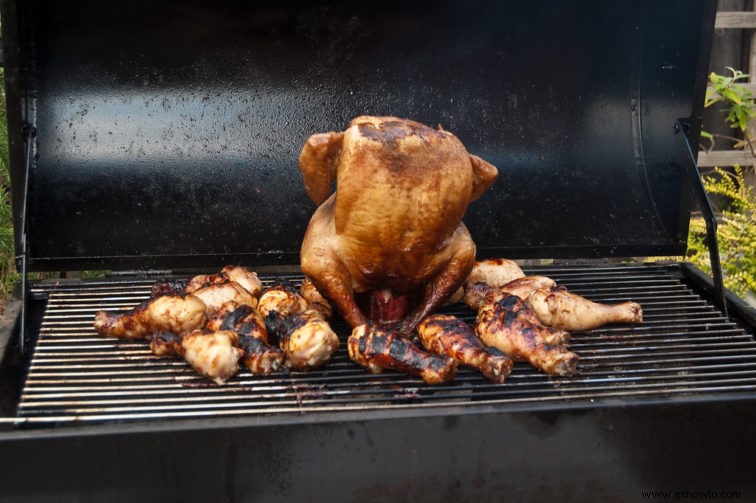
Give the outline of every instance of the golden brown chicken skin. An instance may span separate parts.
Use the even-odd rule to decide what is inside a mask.
[[[417,329],[418,336],[424,348],[434,354],[452,357],[459,363],[476,369],[494,383],[503,383],[505,379],[511,372],[513,365],[512,359],[493,347],[487,348],[475,334],[467,323],[451,315],[435,314],[423,319]]]
[[[390,117],[361,116],[351,121],[347,130],[313,135],[306,142],[299,159],[307,193],[319,207],[314,214],[305,235],[301,251],[301,267],[316,287],[334,306],[353,328],[369,321],[355,301],[355,292],[389,289],[399,294],[416,293],[414,307],[404,319],[402,329],[408,334],[425,317],[461,286],[474,264],[475,246],[467,229],[461,221],[469,203],[482,195],[492,184],[498,173],[494,166],[467,152],[461,142],[451,133],[412,121]],[[336,193],[329,195],[332,181],[336,181]]]

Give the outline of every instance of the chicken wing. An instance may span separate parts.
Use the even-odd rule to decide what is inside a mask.
[[[456,375],[457,362],[453,358],[434,355],[422,351],[392,328],[370,324],[364,324],[354,328],[348,340],[348,349],[350,358],[356,363],[364,367],[371,373],[379,373],[386,369],[398,370],[414,376],[419,376],[426,384],[437,384],[451,381]]]
[[[163,295],[149,300],[128,311],[100,311],[96,313],[94,323],[95,332],[103,336],[131,339],[142,339],[147,338],[155,332],[167,331],[179,334],[188,332],[204,325],[207,319],[206,314],[206,307],[203,301],[194,295]]]
[[[494,383],[502,383],[512,370],[513,363],[510,358],[495,348],[487,348],[483,343],[474,333],[467,323],[451,315],[435,314],[424,319],[418,326],[417,333],[424,348],[434,354],[451,357],[459,363],[476,369]]]
[[[579,357],[560,345],[545,342],[549,339],[554,339],[553,332],[561,332],[556,329],[542,325],[529,305],[516,296],[497,291],[497,300],[489,302],[487,297],[479,309],[475,327],[475,332],[486,345],[495,347],[518,361],[527,361],[537,368],[547,373],[561,375],[574,375]]]

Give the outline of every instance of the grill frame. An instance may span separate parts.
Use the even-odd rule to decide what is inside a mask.
[[[174,426],[211,423],[254,425],[368,420],[377,418],[442,416],[527,411],[586,410],[598,407],[620,407],[666,403],[692,403],[756,399],[756,346],[750,325],[726,318],[704,297],[694,291],[698,283],[686,281],[689,268],[678,264],[631,266],[599,266],[593,264],[550,267],[525,267],[526,273],[549,275],[572,290],[598,301],[638,300],[644,305],[645,322],[637,327],[616,326],[574,336],[571,347],[581,356],[582,375],[572,380],[544,376],[526,364],[518,363],[509,379],[499,388],[473,372],[462,368],[455,382],[439,387],[426,387],[420,380],[392,372],[373,377],[347,359],[344,343],[332,363],[321,371],[263,378],[248,375],[244,369],[228,385],[216,389],[182,362],[151,358],[145,341],[126,342],[99,338],[90,327],[86,343],[107,355],[110,346],[136,350],[137,368],[144,363],[146,379],[167,374],[169,379],[186,379],[190,387],[179,387],[177,394],[199,405],[186,413],[154,410],[139,417],[128,417],[143,395],[160,398],[168,393],[156,385],[133,383],[108,394],[110,378],[129,383],[131,378],[106,372],[89,392],[125,397],[120,416],[99,417],[69,412],[64,418],[35,413],[35,404],[27,399],[29,383],[24,384],[17,415],[0,418],[6,428],[39,430],[51,425],[64,430],[82,425],[111,430],[143,424],[149,429],[159,422]],[[683,337],[686,330],[700,333],[712,318],[724,330],[737,334],[741,341],[722,342],[723,334],[708,336],[703,348],[714,345],[716,352],[699,357],[712,360],[711,368],[695,368],[689,393],[668,390],[667,381],[679,388],[687,378],[675,378],[670,369],[654,369],[659,378],[643,378],[647,362],[632,363],[634,351],[626,341],[613,340],[626,334],[637,338],[632,345],[667,344],[670,338]],[[50,297],[54,316],[56,295],[70,293],[77,303],[83,302],[82,292],[135,288],[142,293],[113,302],[125,308],[135,304],[147,295],[154,278],[121,278],[91,281],[61,281],[35,285],[35,297]],[[591,369],[585,365],[594,342],[587,342],[598,333],[609,352],[624,352],[631,370],[613,375],[601,369],[591,389]],[[719,364],[730,369],[720,379],[732,378],[742,385],[738,391],[696,385],[696,378],[711,379]],[[45,327],[49,320],[41,321],[40,339],[32,352],[30,378],[53,378],[35,370],[46,350]],[[689,305],[695,316],[685,311],[675,314],[671,322],[661,310],[668,304]],[[74,326],[90,326],[94,310],[105,306],[98,304],[82,315]],[[321,398],[330,393],[336,396],[345,392],[346,401],[359,400],[349,406]],[[475,314],[463,305],[449,310],[470,322]],[[673,291],[662,296],[644,293],[644,289],[660,288],[660,283]],[[745,345],[750,352],[747,357],[732,355],[731,345]],[[333,322],[343,341],[348,333],[342,320]],[[670,364],[684,367],[685,355],[672,355]],[[83,354],[79,363],[96,366],[91,354]],[[245,394],[267,398],[266,404],[256,403]],[[83,390],[65,389],[70,401]],[[360,401],[359,397],[374,392],[382,397]],[[216,408],[204,407],[203,397],[220,405]],[[252,411],[236,410],[233,403],[247,404]],[[747,387],[737,380],[739,372],[749,379]],[[65,372],[65,365],[48,368],[49,372]],[[634,286],[611,287],[619,279]],[[653,285],[646,287],[636,284],[643,278]],[[627,384],[639,378],[641,389]],[[37,393],[45,389],[43,383],[31,383],[38,388]],[[525,391],[512,397],[512,387]],[[670,347],[679,352],[676,338]],[[275,275],[263,276],[269,284]],[[656,327],[661,317],[666,327]],[[288,274],[288,279],[299,279],[299,275]],[[63,350],[74,350],[69,341]],[[290,387],[300,381],[300,389]],[[628,386],[615,386],[624,380]],[[696,342],[695,334],[686,336]],[[172,394],[178,387],[170,384]],[[282,401],[275,395],[283,392]]]

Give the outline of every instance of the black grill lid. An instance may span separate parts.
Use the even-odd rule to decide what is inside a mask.
[[[573,257],[683,254],[693,196],[685,174],[690,162],[674,137],[675,120],[690,118],[692,144],[697,142],[715,3],[707,0],[547,2],[175,2],[3,2],[14,206],[19,249],[25,225],[29,270],[53,269],[206,266],[232,261],[276,264],[297,263],[301,238],[315,206],[306,198],[297,164],[298,153],[310,133],[343,129],[351,117],[362,114],[396,115],[443,127],[455,133],[470,150],[498,166],[501,174],[493,189],[472,205],[465,219],[483,256],[534,257]],[[28,170],[28,191],[24,223],[24,184]],[[27,150],[23,135],[33,136],[33,148]]]

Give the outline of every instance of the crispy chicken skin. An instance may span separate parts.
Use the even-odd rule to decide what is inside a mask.
[[[206,314],[206,307],[203,301],[193,295],[164,295],[151,299],[128,311],[100,311],[96,313],[94,323],[95,332],[103,336],[130,339],[142,339],[147,338],[155,332],[166,331],[177,333],[184,333],[203,326],[207,319]]]
[[[283,364],[283,354],[279,348],[274,346],[269,343],[267,331],[263,318],[251,305],[236,305],[232,301],[223,306],[218,315],[207,323],[206,328],[213,330],[229,330],[235,332],[238,336],[238,347],[244,351],[241,360],[253,375],[267,375],[279,369]]]
[[[370,373],[379,374],[385,369],[397,370],[420,378],[427,384],[433,385],[451,381],[456,375],[457,362],[453,358],[427,353],[418,348],[408,339],[402,336],[394,327],[365,324],[354,328],[348,340],[348,351],[351,360],[367,369]]]
[[[518,361],[526,361],[546,373],[560,375],[574,375],[579,357],[560,345],[546,342],[557,329],[542,325],[529,305],[517,297],[492,289],[496,295],[486,299],[479,309],[474,331],[486,345],[493,346]]]
[[[198,329],[183,335],[178,335],[168,332],[161,332],[153,335],[150,345],[152,352],[158,356],[180,356],[195,369],[198,373],[220,385],[238,372],[238,362],[244,351],[238,347],[238,336],[234,331]]]
[[[306,370],[316,368],[328,362],[339,346],[338,336],[333,332],[330,326],[316,310],[308,309],[302,312],[284,315],[274,310],[268,312],[265,319],[265,323],[271,340],[276,339],[283,353],[285,366],[297,370]]]
[[[416,303],[403,322],[402,330],[408,334],[425,317],[461,286],[474,264],[475,246],[467,229],[461,221],[469,203],[482,195],[493,183],[498,173],[494,166],[467,152],[462,144],[453,134],[412,121],[390,117],[361,116],[352,120],[347,130],[313,135],[307,141],[300,155],[299,163],[308,195],[318,206],[306,231],[301,250],[301,267],[314,285],[334,306],[353,328],[369,321],[355,301],[354,293],[388,288],[400,295],[416,291]],[[329,196],[332,181],[336,181],[336,192]]]
[[[423,319],[417,329],[418,336],[424,348],[432,353],[454,358],[458,363],[469,366],[477,370],[494,383],[503,383],[506,377],[511,373],[513,362],[509,357],[494,348],[487,348],[483,343],[474,333],[467,323],[451,315],[435,314]]]

